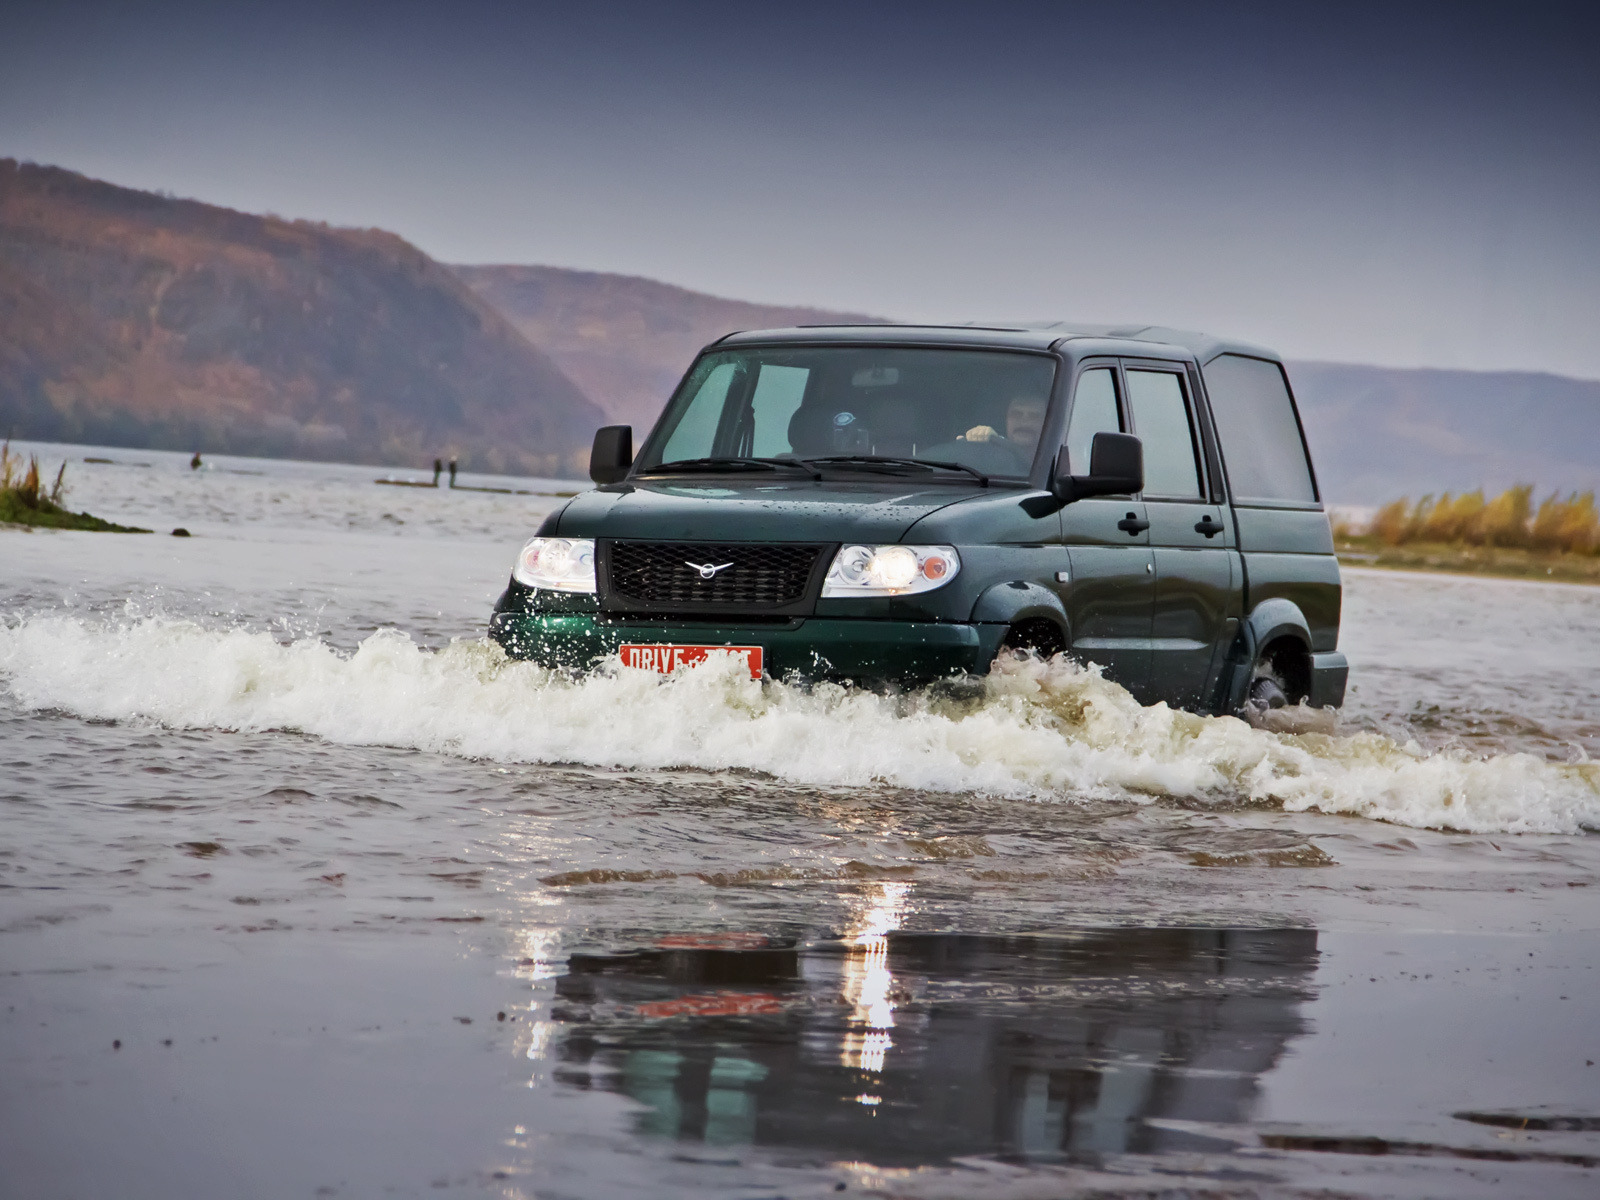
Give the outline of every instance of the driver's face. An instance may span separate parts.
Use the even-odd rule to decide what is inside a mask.
[[[1046,408],[1045,401],[1035,396],[1024,395],[1013,398],[1007,410],[1007,437],[1010,441],[1033,445],[1037,443],[1041,434]]]

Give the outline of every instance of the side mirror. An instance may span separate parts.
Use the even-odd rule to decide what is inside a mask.
[[[601,484],[617,483],[626,477],[633,460],[632,428],[628,425],[600,427],[595,433],[592,445],[589,471],[592,481]]]
[[[1141,442],[1137,437],[1123,433],[1103,432],[1095,434],[1092,442],[1090,468],[1088,475],[1072,475],[1061,469],[1055,477],[1052,489],[1062,504],[1097,496],[1131,494],[1142,491],[1144,480]]]

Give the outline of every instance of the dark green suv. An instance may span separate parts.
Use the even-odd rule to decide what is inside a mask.
[[[1262,349],[1171,329],[1051,326],[999,328],[882,326],[802,328],[731,334],[702,351],[635,457],[629,426],[597,432],[590,467],[598,486],[549,516],[522,552],[491,622],[491,635],[514,657],[582,670],[613,654],[629,665],[664,671],[724,649],[743,656],[754,674],[913,685],[963,673],[982,674],[1005,646],[1094,662],[1141,700],[1212,712],[1303,700],[1317,707],[1342,703],[1348,666],[1337,649],[1341,579],[1297,411],[1279,357]]]

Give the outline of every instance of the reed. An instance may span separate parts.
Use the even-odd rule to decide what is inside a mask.
[[[1379,508],[1365,534],[1385,546],[1393,547],[1416,543],[1465,546],[1519,548],[1584,555],[1600,554],[1600,517],[1593,492],[1549,495],[1534,511],[1532,485],[1517,485],[1488,500],[1482,489],[1457,496],[1447,492],[1437,499],[1428,494],[1414,503],[1406,497]]]
[[[66,462],[62,463],[52,484],[45,487],[37,456],[29,455],[25,466],[23,456],[12,453],[8,439],[0,448],[0,524],[9,524],[106,532],[150,532],[108,522],[84,513],[72,513],[64,507],[67,486],[65,480]]]

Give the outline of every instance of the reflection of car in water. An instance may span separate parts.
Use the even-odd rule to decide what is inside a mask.
[[[1317,960],[1315,930],[1120,929],[1046,937],[901,933],[817,946],[669,946],[630,953],[574,955],[557,987],[556,1016],[565,1021],[556,1078],[586,1087],[599,1080],[649,1106],[639,1119],[644,1133],[710,1143],[796,1147],[887,1165],[912,1165],[976,1153],[1044,1160],[1198,1147],[1192,1136],[1151,1123],[1163,1119],[1232,1123],[1247,1119],[1260,1078],[1303,1027],[1299,1013]]]
[[[1137,696],[1211,712],[1304,699],[1317,706],[1342,703],[1347,666],[1337,648],[1341,587],[1329,529],[1283,366],[1273,353],[1208,336],[1155,329],[879,327],[781,330],[729,335],[701,353],[635,457],[628,426],[597,432],[590,472],[599,485],[550,516],[523,549],[489,630],[511,656],[584,669],[612,653],[632,665],[664,670],[705,657],[708,647],[731,647],[757,675],[924,682],[962,672],[982,674],[1004,646],[1091,660]]]

